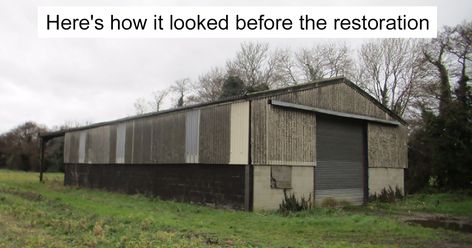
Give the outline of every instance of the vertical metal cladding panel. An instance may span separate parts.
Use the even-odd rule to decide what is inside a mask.
[[[152,159],[152,152],[153,148],[152,145],[153,126],[152,128],[153,123],[153,119],[151,118],[145,118],[147,119],[143,119],[143,127],[142,148],[142,163],[144,163],[149,164],[153,162]]]
[[[244,101],[231,104],[231,108],[230,141],[230,164],[248,164],[248,156],[249,134],[249,101]]]
[[[80,131],[79,137],[78,156],[78,163],[85,163],[86,141],[87,137],[87,131]]]
[[[369,167],[398,168],[407,168],[407,139],[408,141],[407,130],[404,126],[390,126],[373,123],[368,123],[368,151]]]
[[[229,164],[230,142],[230,123],[231,105],[227,104],[223,105],[207,107],[201,110],[199,129],[199,147],[198,162],[208,164]]]
[[[267,119],[266,130],[267,164],[284,165],[314,166],[316,162],[315,157],[315,124],[316,120],[314,114],[300,111],[289,110],[270,105],[267,109]]]
[[[151,159],[153,163],[166,164],[183,163],[185,162],[186,134],[185,128],[186,128],[186,112],[175,112],[157,116],[152,118],[152,138],[151,142],[152,146]]]
[[[108,163],[115,163],[116,156],[116,152],[117,134],[117,126],[116,124],[114,125],[109,126],[109,152]]]
[[[110,126],[103,126],[101,127],[93,128],[86,131],[87,133],[86,149],[86,153],[85,162],[88,163],[93,163],[98,164],[109,163],[110,135]]]
[[[133,159],[133,152],[134,126],[134,121],[128,121],[127,123],[126,121],[126,125],[125,148],[125,155],[124,160],[125,158],[125,163],[132,163]]]
[[[144,135],[144,119],[137,119],[133,121],[134,123],[133,144],[133,152],[132,163],[139,164],[143,163]]]
[[[315,168],[315,200],[319,205],[325,198],[330,197],[337,199],[343,199],[360,205],[364,199],[364,159],[363,154],[364,150],[363,133],[363,122],[344,118],[340,118],[317,115],[317,165]]]
[[[125,151],[126,131],[126,123],[121,123],[117,125],[116,132],[116,154],[115,163],[124,163],[125,161]]]
[[[199,163],[199,136],[200,114],[200,110],[193,110],[186,113],[186,132],[185,149],[185,153],[186,163]]]
[[[268,106],[266,98],[259,100],[254,100],[251,104],[251,156],[254,164],[259,164],[263,165],[266,164],[266,142],[267,144],[266,135],[266,109]]]
[[[69,163],[79,163],[79,146],[80,132],[72,132],[67,134],[71,135],[70,136],[70,150]]]
[[[71,133],[65,133],[64,138],[63,156],[63,162],[66,163],[71,163]]]

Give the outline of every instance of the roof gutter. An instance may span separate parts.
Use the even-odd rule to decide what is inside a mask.
[[[356,119],[385,124],[390,125],[399,126],[400,122],[392,120],[386,120],[373,117],[354,114],[340,112],[313,107],[309,106],[276,100],[268,100],[268,102],[271,105],[278,107],[287,108],[305,111],[329,115],[334,116]]]

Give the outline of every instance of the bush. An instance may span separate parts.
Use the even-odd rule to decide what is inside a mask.
[[[291,212],[297,212],[310,209],[313,207],[311,196],[310,194],[307,200],[302,196],[299,201],[296,197],[294,193],[288,194],[287,193],[285,189],[284,192],[284,198],[282,202],[279,206],[279,211],[283,213],[283,214],[287,214]]]
[[[380,202],[391,203],[399,201],[404,199],[404,196],[401,189],[396,186],[394,190],[390,185],[388,188],[383,188],[379,194],[375,193],[369,196],[369,200],[372,201],[376,201]]]

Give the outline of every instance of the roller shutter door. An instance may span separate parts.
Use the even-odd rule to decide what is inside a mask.
[[[364,150],[364,130],[363,125],[366,125],[361,121],[344,118],[317,115],[317,129],[316,133],[317,153],[317,165],[315,168],[315,202],[320,205],[326,197],[331,197],[340,200],[346,200],[356,204],[362,204],[364,199],[364,160],[363,156]]]

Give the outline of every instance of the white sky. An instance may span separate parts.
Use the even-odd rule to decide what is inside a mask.
[[[472,18],[472,0],[455,1],[451,0],[423,1],[257,1],[133,1],[74,0],[65,1],[25,0],[0,1],[0,134],[28,120],[32,120],[50,127],[69,121],[86,122],[96,122],[114,119],[134,114],[133,102],[139,97],[149,97],[152,91],[166,88],[176,80],[187,77],[194,79],[214,66],[223,66],[227,59],[233,57],[242,39],[37,39],[36,7],[41,6],[83,6],[100,5],[104,6],[131,5],[135,6],[194,5],[220,6],[231,5],[245,6],[252,5],[264,6],[273,5],[315,6],[328,5],[350,6],[365,5],[375,6],[384,5],[429,5],[438,6],[438,26],[453,25]],[[310,39],[271,39],[266,41],[273,47],[309,47],[322,40]],[[346,40],[354,47],[363,40]]]

